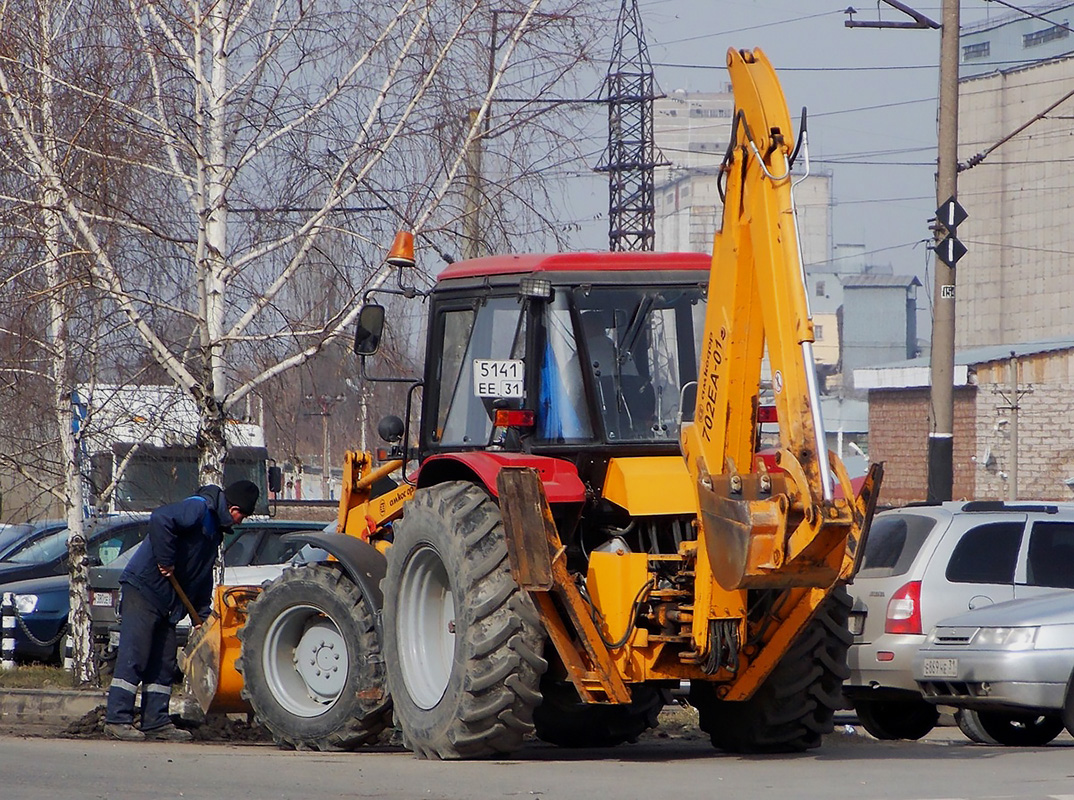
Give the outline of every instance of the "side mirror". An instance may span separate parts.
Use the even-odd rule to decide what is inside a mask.
[[[385,313],[384,307],[377,304],[371,303],[364,305],[359,315],[354,344],[354,352],[360,356],[367,356],[375,354],[378,350],[383,332]]]
[[[390,415],[381,419],[378,424],[378,435],[385,441],[391,443],[399,442],[402,438],[405,431],[402,419],[394,415]]]
[[[283,484],[282,475],[282,469],[276,465],[268,467],[268,487],[269,491],[278,494],[281,492]]]

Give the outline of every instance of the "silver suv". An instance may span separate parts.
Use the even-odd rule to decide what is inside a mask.
[[[912,660],[931,629],[943,618],[994,603],[1056,591],[1054,578],[1041,579],[1059,569],[1074,578],[1074,562],[1036,564],[1046,549],[1033,544],[1061,539],[1074,545],[1074,505],[972,501],[908,507],[882,512],[873,521],[860,571],[850,589],[853,600],[850,623],[854,639],[848,657],[851,673],[843,688],[865,729],[880,739],[918,739],[935,727],[938,715],[936,707],[924,701],[912,676]]]

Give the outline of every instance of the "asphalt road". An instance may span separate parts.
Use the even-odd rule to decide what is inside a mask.
[[[740,757],[717,753],[700,737],[654,738],[613,749],[568,751],[534,742],[512,760],[452,763],[417,760],[405,751],[385,749],[338,754],[281,751],[270,745],[119,743],[103,740],[0,737],[0,797],[9,800],[185,798],[195,800],[328,800],[332,798],[398,798],[402,800],[481,800],[485,798],[652,800],[695,798],[858,800],[1014,800],[1074,800],[1074,740],[1065,734],[1047,747],[1021,749],[972,745],[955,729],[939,729],[920,742],[879,742],[859,733],[836,733],[818,750],[795,756]]]

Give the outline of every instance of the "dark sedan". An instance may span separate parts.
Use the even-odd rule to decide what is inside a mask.
[[[15,656],[19,661],[36,660],[56,662],[63,658],[62,636],[65,631],[69,610],[69,565],[66,526],[26,539],[0,561],[0,593],[13,593],[17,620],[15,635]],[[132,514],[105,517],[88,521],[86,525],[87,550],[90,564],[106,565],[139,543],[148,531],[149,514]]]

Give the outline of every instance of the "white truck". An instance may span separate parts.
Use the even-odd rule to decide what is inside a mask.
[[[192,494],[198,486],[198,454],[196,441],[199,419],[194,399],[177,387],[161,385],[122,386],[106,384],[80,385],[72,394],[77,426],[81,428],[87,509],[102,513],[151,510],[163,503],[179,500]],[[243,478],[256,482],[261,491],[256,513],[268,514],[268,489],[279,490],[279,467],[270,466],[262,425],[235,420],[227,426],[228,449],[224,465],[224,484]]]

